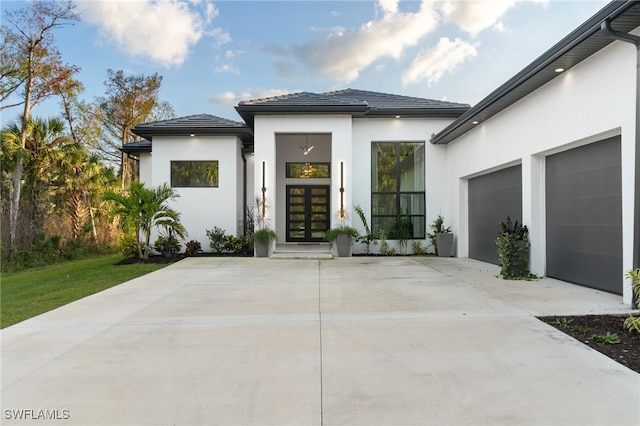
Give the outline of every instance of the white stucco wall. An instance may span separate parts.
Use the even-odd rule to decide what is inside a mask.
[[[447,206],[447,193],[440,183],[447,172],[446,163],[446,147],[430,145],[427,141],[428,137],[448,125],[453,119],[400,118],[354,119],[349,115],[275,116],[256,116],[255,121],[255,168],[254,187],[256,197],[261,195],[262,179],[262,162],[265,162],[265,183],[271,208],[268,214],[270,226],[275,227],[280,241],[285,241],[285,229],[284,161],[293,161],[300,158],[299,143],[290,143],[289,138],[281,135],[300,133],[316,134],[320,137],[330,137],[330,150],[323,149],[320,142],[318,152],[313,151],[313,161],[325,161],[329,154],[332,162],[331,193],[331,226],[336,226],[337,222],[335,215],[340,206],[340,163],[344,162],[344,205],[349,215],[348,224],[363,231],[364,227],[354,211],[354,206],[359,205],[364,208],[370,226],[371,200],[371,145],[372,141],[413,142],[426,142],[426,227],[440,214],[448,214],[441,206]],[[275,149],[279,134],[281,143],[287,144],[287,152],[283,146]],[[364,247],[354,246],[354,252],[364,251]]]
[[[548,155],[621,134],[623,210],[623,262],[625,271],[632,268],[633,224],[633,208],[635,136],[636,49],[628,43],[614,43],[556,78],[549,83],[448,145],[447,161],[448,175],[445,186],[448,193],[452,194],[445,209],[451,212],[454,228],[459,230],[458,256],[468,257],[467,200],[467,186],[468,178],[516,164],[522,164],[523,202],[523,222],[529,226],[532,246],[531,269],[534,274],[544,275],[546,270],[545,229],[544,159]],[[624,302],[630,304],[631,296],[629,284],[624,282]]]
[[[140,182],[145,183],[145,185],[150,185],[152,182],[153,173],[152,175],[152,153],[142,153],[139,157],[139,178]]]
[[[353,120],[353,149],[354,167],[353,182],[354,188],[353,205],[360,205],[367,216],[368,225],[371,226],[371,146],[372,142],[425,142],[425,151],[426,160],[425,178],[426,230],[430,232],[429,226],[440,213],[444,216],[447,223],[451,223],[447,208],[449,204],[447,200],[449,195],[442,184],[447,173],[447,147],[433,145],[428,142],[428,138],[450,124],[454,120],[443,118],[390,118],[366,119],[362,118]],[[353,220],[354,227],[364,232],[360,219],[356,216]],[[423,245],[426,249],[428,240],[424,239]],[[363,247],[354,247],[355,251],[363,250]],[[430,247],[429,251],[433,252],[434,248]],[[373,251],[378,247],[372,246]]]
[[[284,168],[284,162],[281,158],[276,164],[276,135],[281,134],[301,133],[330,135],[331,141],[331,158],[332,166],[331,189],[332,226],[335,226],[335,213],[340,204],[340,180],[339,165],[340,161],[344,161],[346,165],[351,165],[352,157],[352,119],[350,115],[321,115],[315,116],[299,115],[273,115],[265,116],[261,115],[255,117],[254,140],[254,188],[255,196],[261,196],[262,180],[262,163],[265,163],[265,179],[266,195],[270,208],[267,214],[269,226],[277,231],[279,242],[285,242],[285,220],[284,171],[280,170],[281,180],[277,179],[277,167]],[[345,186],[351,181],[353,172],[352,167],[345,166],[344,174]],[[345,191],[345,205],[352,210],[352,191]],[[292,147],[293,151],[301,151],[296,147]],[[317,155],[322,155],[320,149]]]
[[[201,243],[203,250],[209,251],[209,240],[206,234],[206,229],[212,229],[216,226],[226,231],[228,235],[240,235],[243,211],[243,166],[241,152],[241,141],[233,136],[214,136],[178,137],[158,136],[153,138],[152,168],[153,174],[151,183],[155,186],[165,183],[170,184],[170,161],[219,161],[219,186],[215,188],[174,188],[180,196],[172,204],[181,214],[181,220],[189,234],[186,240],[196,240]],[[158,234],[152,235],[152,242]]]

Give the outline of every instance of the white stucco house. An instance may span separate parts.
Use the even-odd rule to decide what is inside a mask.
[[[374,232],[383,228],[393,240],[393,226],[398,216],[411,220],[414,239],[424,240],[430,223],[441,213],[456,235],[456,255],[497,263],[495,243],[499,222],[508,216],[526,223],[531,233],[531,272],[623,295],[624,303],[631,303],[631,288],[623,273],[640,264],[640,145],[640,76],[640,1],[613,1],[475,106],[351,89],[322,93],[299,93],[242,102],[235,108],[243,121],[233,121],[205,114],[140,125],[133,131],[146,140],[123,146],[122,150],[140,158],[140,180],[155,186],[168,181],[181,194],[176,204],[191,238],[207,244],[206,230],[217,226],[236,236],[241,230],[245,211],[263,192],[270,202],[269,220],[281,243],[290,244],[323,240],[325,230],[336,224],[335,214],[342,205],[349,213],[349,221],[353,227],[363,229],[353,207],[361,205]]]

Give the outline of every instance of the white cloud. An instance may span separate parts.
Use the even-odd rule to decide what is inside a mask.
[[[400,13],[397,8],[397,1],[379,1],[378,7],[384,12],[384,16],[377,20],[368,22],[356,29],[350,30],[333,31],[323,40],[314,41],[301,45],[294,46],[290,51],[295,59],[309,69],[334,79],[340,82],[350,82],[358,78],[361,70],[367,67],[380,58],[387,57],[399,59],[408,47],[416,45],[422,37],[435,29],[438,23],[438,15],[431,2],[423,1],[419,10],[414,13]]]
[[[284,95],[292,92],[285,89],[269,89],[254,93],[247,91],[237,94],[231,91],[229,91],[219,94],[211,96],[208,99],[210,102],[227,106],[235,106],[240,102],[244,100],[259,99]]]
[[[437,45],[419,54],[412,62],[410,66],[405,72],[402,77],[403,85],[419,82],[425,80],[430,84],[440,79],[446,72],[450,72],[457,66],[464,62],[466,58],[476,56],[477,52],[476,48],[469,43],[458,38],[453,41],[444,37],[439,40]]]
[[[446,0],[441,3],[440,9],[443,14],[445,21],[453,22],[461,29],[474,37],[483,30],[490,28],[494,28],[500,31],[503,29],[503,25],[499,20],[506,12],[517,4],[518,0],[490,0],[472,1]],[[547,0],[536,0],[540,3],[544,4]]]
[[[219,66],[214,69],[214,73],[218,74],[221,73],[230,73],[239,75],[240,73],[239,69],[238,69],[232,65],[228,64],[222,64],[224,65]]]
[[[398,0],[379,0],[378,3],[378,7],[382,10],[384,14],[393,14],[398,12]]]
[[[226,50],[224,56],[228,59],[232,59],[244,54],[245,52],[242,50]]]
[[[103,38],[113,41],[119,49],[130,55],[145,57],[166,66],[181,65],[189,53],[190,48],[194,45],[205,35],[213,35],[219,44],[231,38],[221,30],[207,31],[207,26],[219,13],[212,3],[165,1],[140,0],[132,1],[101,0],[99,1],[82,1],[77,3],[84,19],[98,27]]]

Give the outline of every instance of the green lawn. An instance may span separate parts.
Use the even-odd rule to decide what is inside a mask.
[[[148,264],[139,264],[115,266],[114,264],[122,259],[123,255],[109,255],[13,273],[1,273],[0,278],[0,328],[4,328],[24,320],[137,277],[159,269],[166,265]]]

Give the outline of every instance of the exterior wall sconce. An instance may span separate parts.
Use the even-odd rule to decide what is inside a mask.
[[[265,204],[266,197],[265,172],[266,162],[262,160],[262,189],[261,187],[262,195],[262,201],[263,199],[262,206],[262,217],[266,216],[265,215]]]
[[[340,163],[340,212],[344,211],[344,163],[342,160]]]

